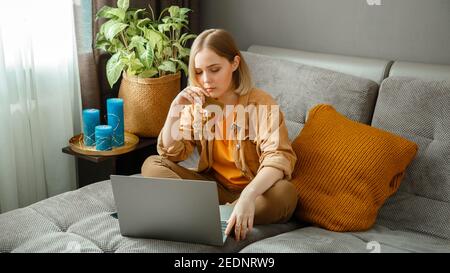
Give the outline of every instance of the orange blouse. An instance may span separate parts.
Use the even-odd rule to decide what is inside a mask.
[[[213,162],[212,167],[216,180],[222,184],[223,186],[232,191],[242,191],[249,182],[249,179],[244,176],[241,171],[237,168],[233,159],[233,140],[227,140],[224,133],[223,134],[223,140],[214,139],[213,148]],[[218,123],[216,129],[222,128],[222,132],[225,132],[226,132],[226,125],[230,125],[232,122],[231,116],[230,114],[227,123],[224,123],[225,119],[224,117],[223,121]]]

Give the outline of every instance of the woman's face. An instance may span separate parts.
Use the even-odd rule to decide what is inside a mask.
[[[229,91],[233,91],[232,78],[233,72],[238,68],[240,59],[239,56],[235,56],[233,62],[229,62],[226,58],[219,56],[215,52],[208,48],[204,48],[196,54],[194,59],[195,67],[195,76],[197,81],[201,86],[204,89],[209,93],[212,98],[220,98]]]

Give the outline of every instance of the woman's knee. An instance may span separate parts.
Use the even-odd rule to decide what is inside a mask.
[[[166,160],[169,160],[159,155],[152,155],[147,158],[142,165],[141,170],[142,177],[143,176],[145,176],[160,177],[162,173],[165,173],[167,168],[168,168]]]
[[[162,163],[162,156],[158,155],[152,155],[148,157],[147,157],[142,166],[142,168],[149,166],[157,165],[161,165]]]
[[[295,188],[291,182],[286,180],[278,180],[267,192],[271,199],[272,198],[276,200],[282,201],[288,204],[292,204],[297,203],[297,196]]]
[[[263,195],[268,201],[264,203],[269,207],[266,209],[274,210],[278,211],[277,215],[278,215],[277,223],[288,221],[291,217],[296,207],[298,197],[295,188],[291,182],[286,180],[279,180],[270,188]]]

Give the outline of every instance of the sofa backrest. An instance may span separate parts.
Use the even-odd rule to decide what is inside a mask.
[[[371,80],[375,82],[379,85],[388,75],[389,69],[393,62],[386,60],[370,58],[366,58],[333,54],[328,54],[281,48],[258,45],[251,45],[247,51],[279,58],[316,67],[322,68],[355,76]]]
[[[405,63],[401,62],[393,65],[390,76],[382,82],[379,93],[373,117],[372,126],[386,130],[405,137],[417,143],[419,147],[416,157],[409,166],[405,177],[398,191],[388,199],[380,211],[377,222],[393,229],[411,230],[444,238],[450,239],[450,66]]]
[[[425,80],[450,81],[450,65],[443,65],[427,64],[421,63],[405,62],[400,61],[394,63],[389,71],[389,77],[410,77],[419,78]]]
[[[278,103],[285,116],[290,138],[292,140],[296,137],[303,127],[308,111],[314,106],[321,103],[327,103],[331,104],[340,112],[353,120],[365,123],[370,124],[377,95],[379,85],[371,80],[327,69],[316,67],[271,56],[250,52],[243,51],[242,53],[251,71],[255,86],[271,94]],[[383,74],[382,70],[385,69],[380,67],[379,75]],[[270,53],[275,52],[273,47]]]

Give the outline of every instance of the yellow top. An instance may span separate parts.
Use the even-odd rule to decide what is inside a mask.
[[[222,128],[222,132],[223,140],[219,139],[214,140],[213,147],[213,161],[212,168],[214,172],[215,177],[223,186],[232,191],[242,191],[245,187],[250,181],[242,173],[236,166],[233,157],[233,151],[234,149],[232,140],[227,140],[225,136],[226,129],[226,125],[230,125],[232,121],[229,116],[228,121],[229,122],[225,123],[225,116],[223,121],[218,123],[216,129]]]

